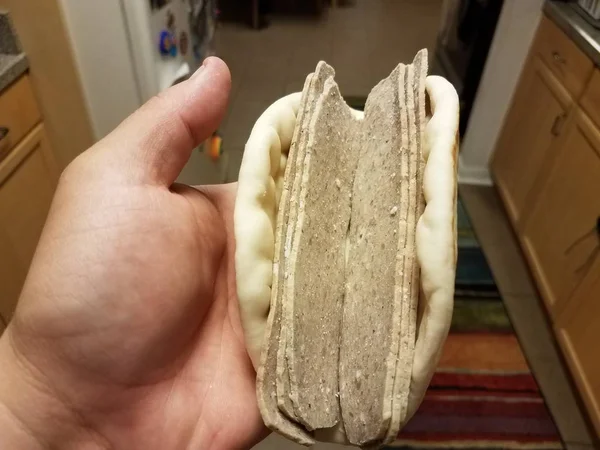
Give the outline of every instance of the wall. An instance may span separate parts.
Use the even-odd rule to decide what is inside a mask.
[[[125,19],[120,0],[59,0],[64,13],[72,46],[76,57],[76,62],[81,78],[95,137],[100,139],[111,131],[125,118],[141,105],[141,100],[129,48],[129,38],[125,24]]]
[[[543,0],[505,0],[495,35],[473,108],[468,127],[461,145],[461,152],[459,156],[459,182],[470,184],[492,184],[488,168],[488,164],[503,124],[504,117],[510,106],[510,102],[542,14]]]
[[[51,144],[58,162],[62,168],[80,153],[92,145],[94,139],[87,108],[71,45],[67,34],[63,15],[58,0],[0,0],[0,7],[10,11],[20,41],[28,57],[30,65],[30,74],[37,98],[40,105]]]

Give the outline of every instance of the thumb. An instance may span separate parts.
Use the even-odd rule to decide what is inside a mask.
[[[104,139],[103,146],[107,151],[116,152],[111,159],[118,160],[120,167],[128,169],[128,176],[140,182],[169,186],[173,183],[190,157],[192,150],[214,132],[224,116],[228,100],[231,81],[229,70],[223,61],[215,57],[209,57],[191,78],[174,86],[154,97],[128,118],[112,133]]]

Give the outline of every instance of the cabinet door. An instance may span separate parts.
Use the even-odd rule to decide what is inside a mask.
[[[553,72],[563,86],[577,99],[583,91],[592,73],[594,66],[592,61],[567,34],[562,31],[559,26],[550,19],[546,17],[542,17],[536,36],[533,49]]]
[[[10,320],[26,275],[47,215],[58,178],[56,166],[42,125],[38,125],[0,164],[0,284],[1,288],[0,305],[0,313],[6,320]]]
[[[540,288],[552,316],[556,317],[562,307],[567,303],[589,272],[594,263],[594,259],[600,258],[600,242],[597,229],[600,210],[600,132],[580,109],[574,115],[567,128],[553,164],[549,171],[542,175],[543,180],[529,219],[525,223],[522,238],[525,250],[529,257]],[[596,294],[596,301],[600,300],[600,295]]]
[[[556,328],[558,332],[558,337],[579,389],[597,431],[600,435],[600,360],[597,347],[600,340],[600,327],[597,322],[600,317],[600,255],[596,255],[596,261],[591,263],[588,273],[584,278],[563,312],[558,318]],[[597,235],[597,245],[600,246],[600,235]]]
[[[492,172],[513,224],[519,229],[521,220],[528,210],[527,198],[534,185],[538,174],[550,154],[572,102],[569,94],[543,62],[537,57],[532,57],[527,63],[516,91],[494,154],[491,165]]]

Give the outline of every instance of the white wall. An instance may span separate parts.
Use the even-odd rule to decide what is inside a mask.
[[[97,140],[106,135],[141,104],[141,98],[136,80],[125,23],[125,19],[120,0],[60,0],[61,5],[74,51],[95,136]]]
[[[514,91],[542,14],[543,0],[505,0],[504,4],[473,108],[471,117],[462,143],[459,158],[459,179],[461,183],[480,184],[492,184],[487,165],[492,154]]]

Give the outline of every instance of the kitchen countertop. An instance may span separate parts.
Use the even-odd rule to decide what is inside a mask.
[[[576,10],[577,4],[548,0],[544,6],[544,13],[556,23],[582,50],[595,64],[596,66],[600,66],[600,29],[595,28],[584,19],[579,11]]]
[[[0,10],[0,92],[4,89],[28,70],[29,64],[26,56],[22,50],[8,13]]]

